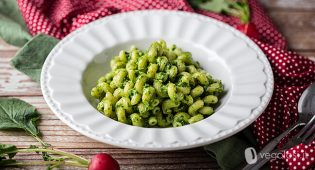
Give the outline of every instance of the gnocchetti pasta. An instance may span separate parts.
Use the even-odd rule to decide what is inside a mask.
[[[141,51],[135,47],[131,47],[130,51],[122,51],[110,61],[112,71],[99,78],[95,86],[91,91],[91,95],[99,101],[97,109],[106,116],[117,121],[135,126],[146,127],[178,127],[197,122],[213,114],[214,109],[223,93],[224,89],[222,82],[216,79],[213,79],[211,75],[201,68],[199,64],[192,59],[191,53],[184,51],[174,45],[168,47],[165,41],[161,40],[152,43],[146,51]]]

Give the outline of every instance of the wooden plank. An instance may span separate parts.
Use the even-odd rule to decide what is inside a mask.
[[[265,8],[269,9],[270,10],[307,10],[314,10],[315,8],[315,1],[313,0],[259,0]]]
[[[15,51],[19,48],[18,47],[11,45],[7,44],[5,41],[0,38],[0,51]]]
[[[294,49],[295,50],[314,50],[315,48],[315,23],[315,11],[301,12],[296,11],[298,12],[291,11],[293,12],[279,11],[270,11],[269,13],[275,24],[284,35],[288,41],[290,48]]]
[[[198,149],[193,149],[181,151],[163,152],[157,152],[137,151],[125,149],[62,149],[65,151],[73,153],[84,157],[89,159],[97,153],[103,152],[111,154],[119,163],[122,169],[219,169],[215,164],[215,160],[208,156],[201,148],[196,148]],[[15,157],[19,160],[28,161],[37,161],[42,159],[36,154],[19,154]],[[27,169],[38,168],[36,167],[28,167]],[[71,169],[70,167],[65,169]],[[170,163],[170,159],[172,160]]]
[[[29,78],[29,77],[13,68],[10,64],[10,61],[13,57],[17,50],[11,50],[1,51],[0,49],[0,96],[11,96],[32,95],[41,95],[41,92],[40,87],[37,83],[30,79]]]

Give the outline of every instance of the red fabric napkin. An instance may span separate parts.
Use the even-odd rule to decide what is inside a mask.
[[[296,121],[298,117],[297,112],[297,103],[300,96],[303,91],[311,82],[315,81],[315,63],[293,52],[286,51],[286,43],[283,37],[276,29],[259,4],[254,0],[249,0],[251,11],[251,23],[255,25],[260,37],[252,38],[267,56],[273,69],[275,80],[274,94],[269,105],[262,115],[253,123],[252,127],[253,131],[256,136],[260,148],[262,147]],[[60,39],[81,26],[102,17],[117,13],[129,11],[151,9],[161,9],[178,10],[194,12],[214,18],[236,27],[242,23],[236,18],[200,10],[195,10],[184,0],[53,0],[18,0],[18,4],[24,18],[31,34],[45,33]],[[307,169],[315,165],[315,141],[307,146],[302,144],[292,148],[283,154],[283,159],[278,159],[271,161],[271,169]]]

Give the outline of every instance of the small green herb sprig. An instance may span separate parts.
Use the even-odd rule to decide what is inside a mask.
[[[86,169],[89,165],[90,161],[86,159],[76,155],[56,149],[52,148],[51,145],[43,141],[40,137],[40,131],[38,130],[36,122],[39,120],[40,116],[36,110],[33,106],[21,100],[12,98],[0,98],[0,130],[24,130],[28,134],[38,141],[42,145],[38,146],[31,145],[29,148],[18,148],[14,145],[8,144],[4,144],[0,143],[0,167],[15,166],[38,165],[47,165],[47,169],[51,169],[58,168],[65,165],[66,166],[85,167]],[[37,153],[41,155],[44,161],[39,161],[25,162],[14,159],[14,156],[18,153]]]
[[[240,18],[241,22],[245,24],[250,22],[250,9],[247,0],[188,0],[190,4],[191,4],[193,8],[200,9],[217,13],[221,13],[237,17],[238,18]]]

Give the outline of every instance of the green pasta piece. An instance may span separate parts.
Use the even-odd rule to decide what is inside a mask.
[[[153,115],[158,115],[156,114],[161,113],[161,108],[156,106],[157,107],[154,107],[152,111]]]
[[[113,95],[114,97],[119,98],[123,96],[124,96],[124,90],[122,88],[118,88],[114,91]]]
[[[159,72],[155,74],[155,79],[158,80],[163,81],[161,82],[166,82],[168,78],[168,74],[167,74],[163,72]]]
[[[213,95],[207,95],[209,96],[205,96],[203,99],[204,103],[209,104],[216,104],[218,101],[218,97]]]
[[[124,97],[120,98],[117,102],[115,106],[116,108],[121,107],[126,110],[130,108],[128,107],[131,107],[130,100],[128,97]]]
[[[149,62],[153,63],[153,61],[154,63],[157,57],[158,51],[159,50],[155,47],[157,46],[152,46],[152,44],[148,52],[148,58]]]
[[[178,107],[176,107],[172,109],[174,113],[182,112],[186,112],[188,108],[187,106],[181,103],[182,104]]]
[[[179,55],[183,53],[182,49],[180,48],[176,48],[173,50],[176,55]]]
[[[127,123],[127,120],[125,111],[122,107],[118,107],[117,109],[116,107],[116,112],[118,121],[123,123]]]
[[[168,95],[171,100],[175,101],[176,93],[176,85],[173,83],[168,83]]]
[[[195,98],[203,94],[204,90],[202,86],[199,85],[197,86],[193,89],[191,91],[191,93],[190,93],[193,98]]]
[[[167,71],[167,73],[170,79],[171,78],[175,78],[178,72],[178,70],[176,66],[171,66]]]
[[[131,118],[132,125],[136,126],[143,127],[143,120],[141,116],[137,113],[134,113],[130,115],[130,120]]]
[[[157,58],[157,63],[159,67],[159,71],[164,71],[165,68],[168,62],[168,59],[164,56],[160,57]]]
[[[111,80],[112,82],[112,80],[115,75],[115,73],[113,72],[109,72],[111,73],[107,73],[105,76],[105,79],[110,82]]]
[[[132,49],[131,54],[131,60],[137,61],[139,57],[139,54],[137,49]]]
[[[136,76],[136,71],[134,70],[128,70],[128,78],[133,82],[135,82],[137,77]]]
[[[138,109],[141,117],[146,118],[150,116],[149,110],[148,106],[143,103],[139,103],[141,104],[138,104]]]
[[[191,87],[189,86],[177,86],[178,91],[184,94],[185,95],[192,93],[191,92]]]
[[[177,57],[177,55],[172,51],[168,51],[166,52],[166,56],[170,62],[171,61],[172,61],[176,59]]]
[[[127,71],[124,69],[122,70],[121,70],[114,76],[112,81],[110,85],[110,87],[115,88],[120,87],[123,83],[124,79],[127,75]]]
[[[197,72],[197,70],[195,66],[194,65],[190,65],[186,67],[186,70],[191,74],[193,74]]]
[[[125,84],[124,89],[124,95],[127,96],[129,95],[129,91],[131,91],[134,86],[134,83],[131,81],[129,81]]]
[[[111,106],[113,106],[110,101],[106,100],[104,102],[104,106],[103,111],[104,115],[110,118],[114,118],[115,116],[113,111],[113,107]]]
[[[137,60],[130,60],[126,65],[126,69],[129,70],[136,70],[137,68],[137,63],[136,65]]]
[[[97,87],[93,87],[91,91],[91,96],[95,97],[95,98],[99,99],[101,95],[101,93]]]
[[[193,77],[197,79],[200,84],[205,86],[208,85],[209,85],[209,81],[208,78],[205,73],[199,72],[195,73],[194,73]]]
[[[221,82],[215,82],[217,83],[209,84],[211,85],[207,88],[207,92],[210,94],[221,93],[225,90],[223,90],[223,86]]]
[[[171,109],[179,106],[179,102],[176,102],[172,100],[168,99],[166,101],[165,99],[162,103],[162,110],[164,114],[168,114],[172,113],[172,110]]]
[[[187,52],[185,52],[181,53],[178,57],[178,60],[180,60],[184,62],[185,64],[189,64],[187,65],[193,64],[193,62],[192,58],[191,53]]]
[[[188,112],[189,114],[193,116],[194,115],[196,114],[198,110],[204,106],[204,102],[202,100],[198,100],[195,102],[189,107]]]
[[[137,79],[135,85],[136,86],[134,86],[138,93],[142,94],[143,93],[143,89],[145,84],[147,80],[147,77],[144,75],[140,75]]]
[[[131,96],[130,94],[131,98],[131,105],[135,105],[139,103],[141,100],[141,96],[137,91],[133,89],[132,91],[131,89]]]
[[[150,64],[148,68],[147,75],[149,78],[154,78],[158,69],[158,65],[156,64]]]
[[[97,110],[103,112],[104,106],[104,102],[102,101],[100,102],[99,102],[97,106]]]
[[[186,72],[182,72],[181,74],[180,72],[180,78],[178,82],[179,87],[180,86],[185,86],[183,87],[188,86],[189,86],[191,81],[192,81],[192,77],[190,73]]]
[[[179,73],[184,72],[186,68],[186,67],[185,63],[181,60],[176,60],[175,62]]]
[[[180,113],[176,113],[175,117],[174,115],[174,120],[179,121],[183,121],[188,122],[188,120],[191,116],[188,114],[184,112],[178,112]]]
[[[150,126],[154,126],[157,125],[158,121],[156,117],[154,116],[153,116],[149,118],[148,123]]]
[[[102,91],[106,93],[107,92],[113,93],[114,91],[114,89],[110,87],[110,85],[109,84],[105,82],[102,82],[98,84],[97,87],[98,89],[99,87],[99,91]]]
[[[126,52],[124,51],[120,51],[119,56],[120,61],[124,62],[125,63],[126,63],[128,59],[127,58]]]
[[[124,68],[126,64],[124,62],[120,61],[118,61],[112,60],[110,63],[111,68],[114,70],[116,70],[120,68]]]
[[[185,124],[180,123],[182,122],[173,121],[172,125],[174,126],[172,127],[180,127],[184,125]]]
[[[143,56],[139,58],[138,63],[138,70],[146,70],[147,68],[148,60],[147,56]]]
[[[103,100],[104,100],[104,99],[109,101],[113,104],[115,104],[118,100],[119,99],[115,97],[112,93],[108,92],[107,92]]]
[[[166,118],[166,122],[169,124],[171,124],[172,123],[174,119],[174,115],[172,114],[167,114]]]
[[[202,107],[202,108],[198,110],[198,112],[204,115],[209,115],[213,114],[214,111],[212,107],[208,106],[206,106]]]
[[[184,100],[182,102],[187,105],[189,106],[193,104],[194,101],[192,96],[190,95],[186,95]]]
[[[156,80],[154,80],[153,86],[155,89],[159,97],[163,98],[168,97],[167,88],[167,86],[163,85],[162,81]]]
[[[103,82],[107,82],[107,80],[105,76],[103,76],[99,78],[97,82],[97,84],[99,84]]]
[[[143,90],[142,99],[143,102],[148,102],[154,97],[155,93],[155,89],[151,86],[147,87],[146,86]]]
[[[195,123],[199,121],[204,119],[204,116],[200,114],[196,114],[198,115],[193,116],[188,120],[189,124]]]
[[[171,124],[167,122],[163,117],[162,113],[158,113],[157,115],[158,125],[160,127],[166,127],[170,125]]]

